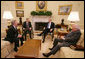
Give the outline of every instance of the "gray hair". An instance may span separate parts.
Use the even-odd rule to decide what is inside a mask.
[[[80,29],[79,25],[75,24],[72,25],[75,26],[76,29],[80,30]]]
[[[26,18],[27,21],[29,18]]]
[[[14,24],[16,21],[17,20],[12,20],[11,24],[14,25]]]

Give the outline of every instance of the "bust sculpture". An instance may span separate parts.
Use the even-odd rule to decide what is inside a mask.
[[[61,25],[64,25],[64,19],[61,20]]]

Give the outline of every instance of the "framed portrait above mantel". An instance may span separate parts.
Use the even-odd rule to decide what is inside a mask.
[[[58,14],[59,15],[69,15],[72,9],[72,5],[61,5],[60,7],[59,5]]]
[[[20,1],[15,1],[15,5],[16,9],[24,9],[24,2]]]
[[[16,17],[24,17],[24,11],[22,10],[16,10]]]
[[[36,11],[46,11],[47,9],[47,1],[36,1]]]

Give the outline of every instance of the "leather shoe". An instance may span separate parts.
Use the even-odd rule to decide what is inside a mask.
[[[42,36],[39,34],[37,34],[37,36]]]
[[[43,56],[48,57],[51,55],[47,53],[43,53]]]
[[[44,43],[44,41],[41,42]]]
[[[15,52],[19,51],[17,50],[19,49],[14,49]]]

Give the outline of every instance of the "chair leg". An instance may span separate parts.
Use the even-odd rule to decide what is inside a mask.
[[[25,42],[27,39],[27,33],[25,36]]]

